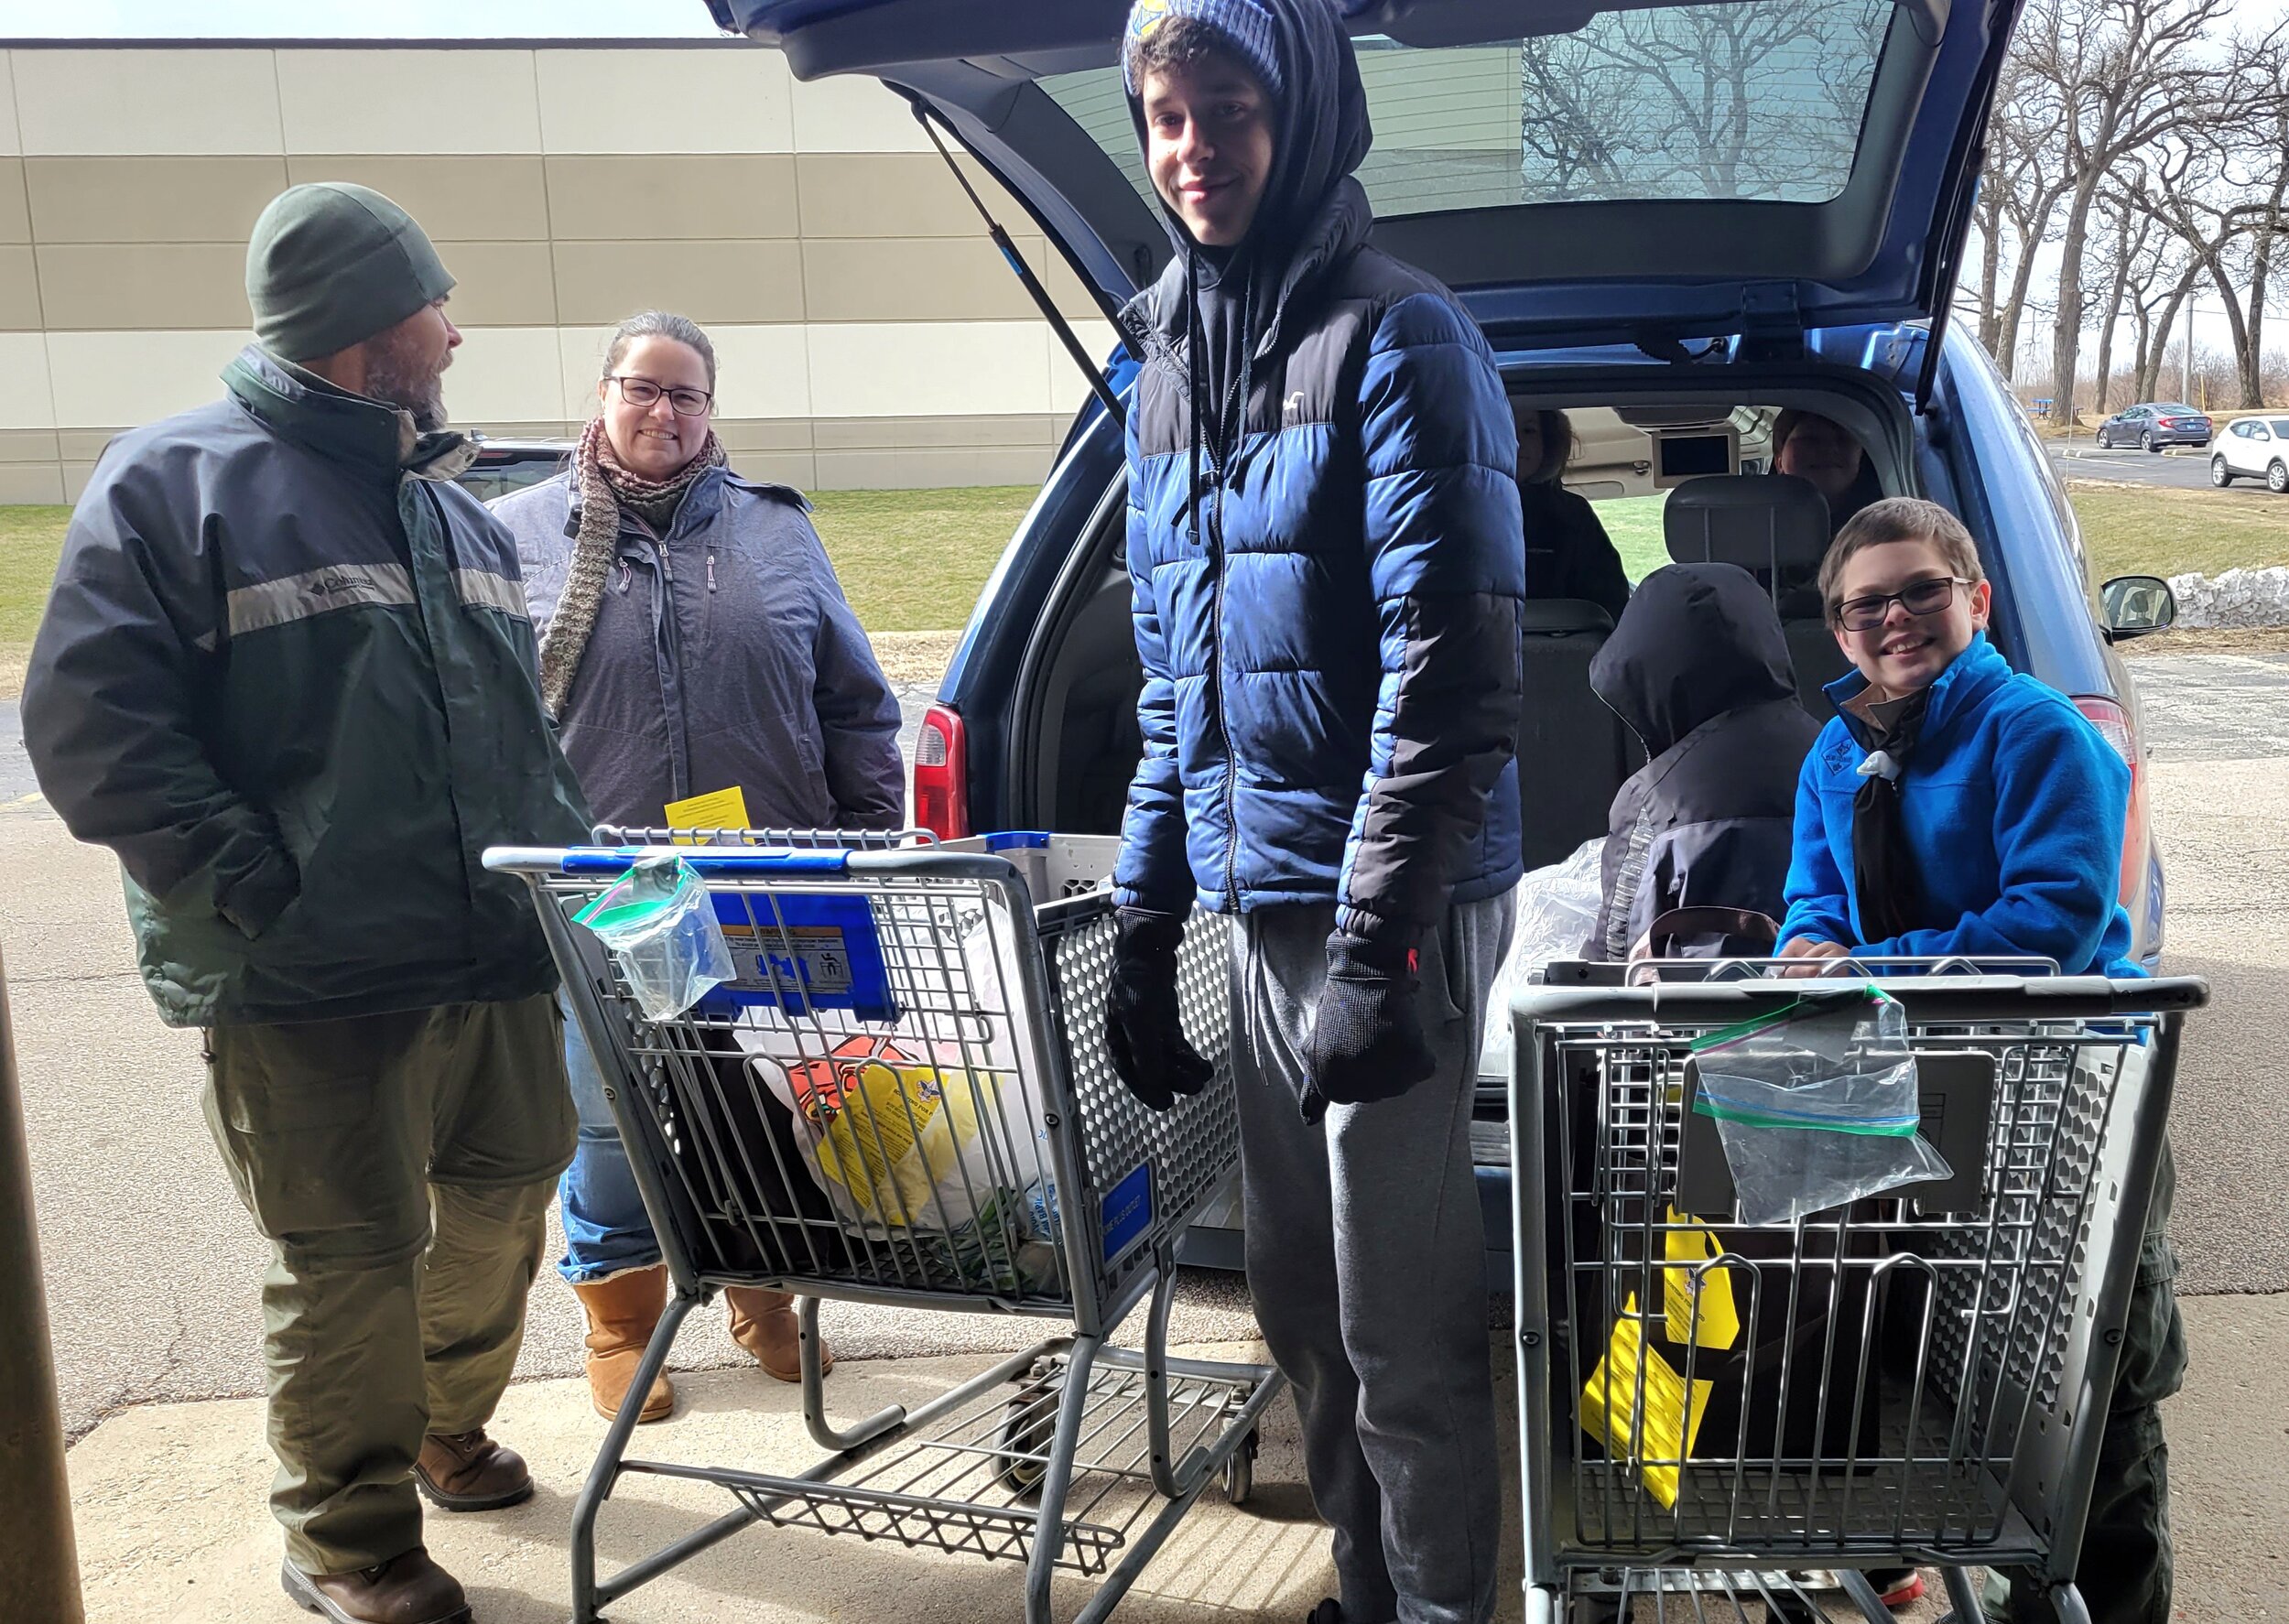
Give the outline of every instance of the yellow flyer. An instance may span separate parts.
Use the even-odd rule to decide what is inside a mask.
[[[730,787],[669,803],[664,807],[666,825],[670,830],[745,829],[749,826],[743,788],[735,785]],[[699,844],[698,840],[678,838],[675,844]]]

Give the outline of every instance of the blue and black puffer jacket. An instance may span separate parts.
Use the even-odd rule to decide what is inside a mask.
[[[1409,941],[1458,903],[1500,894],[1521,877],[1516,743],[1524,568],[1513,420],[1491,349],[1448,289],[1365,244],[1371,208],[1352,173],[1371,141],[1356,64],[1329,7],[1304,0],[1272,0],[1286,80],[1264,211],[1229,262],[1211,257],[1172,219],[1178,253],[1163,277],[1122,313],[1145,356],[1130,412],[1127,558],[1144,683],[1139,712],[1146,748],[1131,792],[1115,883],[1123,904],[1178,913],[1198,900],[1227,914],[1286,904],[1337,903],[1340,929],[1372,939]]]

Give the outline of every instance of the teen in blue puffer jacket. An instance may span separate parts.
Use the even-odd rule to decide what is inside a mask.
[[[1267,1345],[1296,1391],[1314,1501],[1332,1526],[1340,1594],[1315,1619],[1476,1621],[1492,1608],[1500,1498],[1478,1200],[1467,1139],[1481,1011],[1510,924],[1520,865],[1516,748],[1524,566],[1513,417],[1489,346],[1446,288],[1366,245],[1372,213],[1354,171],[1372,139],[1358,68],[1329,0],[1140,0],[1131,14],[1125,64],[1148,172],[1167,210],[1176,258],[1123,319],[1144,355],[1129,421],[1129,538],[1145,752],[1131,791],[1116,877],[1120,926],[1106,1034],[1116,1066],[1138,1096],[1165,1110],[1210,1075],[1177,1020],[1176,945],[1195,902],[1233,915],[1233,1066],[1240,1096],[1249,1279]]]

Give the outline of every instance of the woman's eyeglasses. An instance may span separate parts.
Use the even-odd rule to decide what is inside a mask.
[[[1950,608],[1958,587],[1973,584],[1963,578],[1937,577],[1913,582],[1897,593],[1864,596],[1841,602],[1833,612],[1837,623],[1847,631],[1866,632],[1880,629],[1884,623],[1891,604],[1898,601],[1912,616],[1930,616]]]
[[[666,394],[674,412],[682,416],[698,416],[706,412],[711,404],[712,393],[688,387],[665,388],[654,381],[637,376],[613,374],[608,380],[617,385],[625,403],[639,409],[651,407]]]

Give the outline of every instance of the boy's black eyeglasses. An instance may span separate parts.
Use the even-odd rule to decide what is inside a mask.
[[[1897,601],[1912,615],[1926,616],[1937,613],[1952,606],[1957,587],[1973,584],[1964,578],[1938,577],[1913,582],[1897,593],[1859,597],[1838,605],[1833,614],[1838,624],[1847,631],[1864,632],[1879,629],[1884,623],[1891,603]]]
[[[633,375],[613,374],[608,380],[617,384],[625,403],[638,408],[645,408],[656,403],[665,393],[674,412],[683,416],[698,416],[708,410],[712,399],[711,393],[689,387],[664,388],[654,381]]]

